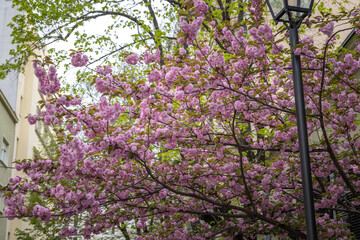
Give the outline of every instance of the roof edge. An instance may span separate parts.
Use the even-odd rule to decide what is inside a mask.
[[[345,46],[351,39],[354,35],[355,33],[355,27],[346,38],[342,44],[341,43],[341,48],[344,48]]]
[[[8,112],[14,123],[18,123],[19,120],[9,103],[6,98],[1,89],[0,90],[0,101],[4,106],[7,112]]]

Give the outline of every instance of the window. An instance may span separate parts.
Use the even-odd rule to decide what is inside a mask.
[[[9,144],[5,138],[3,138],[3,140],[1,150],[0,160],[4,162],[3,163],[7,165],[8,164],[7,160],[9,147]]]

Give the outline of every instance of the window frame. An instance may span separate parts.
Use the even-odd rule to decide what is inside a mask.
[[[0,160],[5,166],[9,166],[9,153],[10,145],[8,140],[4,137],[2,139],[0,154]]]

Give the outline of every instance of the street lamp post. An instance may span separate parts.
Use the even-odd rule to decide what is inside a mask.
[[[313,188],[312,184],[310,160],[309,153],[307,129],[302,77],[301,66],[301,60],[299,55],[295,55],[292,50],[291,56],[293,76],[297,124],[298,130],[299,147],[301,166],[302,183],[303,191],[307,238],[309,240],[317,240],[316,226],[314,205],[313,198]],[[306,16],[310,16],[314,0],[265,0],[276,23],[283,22],[289,31],[290,41],[290,46],[293,47],[298,44],[298,29],[302,21]]]

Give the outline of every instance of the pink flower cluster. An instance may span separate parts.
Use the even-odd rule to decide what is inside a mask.
[[[50,209],[44,207],[40,205],[35,205],[32,212],[34,214],[32,215],[38,217],[43,221],[50,221],[51,212]]]
[[[138,62],[140,58],[139,57],[136,53],[134,53],[130,55],[125,58],[126,63],[132,65],[136,65]]]
[[[177,40],[181,43],[186,43],[190,45],[193,45],[193,41],[196,39],[197,33],[204,19],[202,18],[204,17],[199,17],[192,21],[191,23],[187,22],[185,18],[183,17],[180,18],[181,28],[183,32],[183,33],[187,34],[187,38],[185,42],[185,39],[183,37]]]
[[[334,28],[334,22],[332,21],[330,22],[324,26],[320,27],[319,30],[324,34],[330,37],[332,35]]]
[[[74,227],[64,227],[64,229],[63,227],[59,233],[59,237],[61,237],[61,238],[73,236],[77,234],[77,229]]]
[[[87,147],[85,143],[81,141],[77,138],[74,138],[70,143],[60,146],[60,150],[61,156],[60,154],[59,161],[60,165],[59,168],[62,172],[67,173],[69,173],[69,177],[73,175],[75,170],[77,170],[77,162],[83,159],[85,153],[87,149]]]
[[[196,13],[200,15],[204,15],[208,10],[208,6],[204,1],[198,0],[194,0],[194,6],[196,10],[195,11]]]
[[[152,62],[159,63],[160,61],[160,52],[158,48],[154,54],[150,54],[146,51],[143,55],[144,56],[145,64],[148,64]]]
[[[102,96],[100,99],[98,106],[98,115],[102,117],[104,119],[111,122],[117,120],[117,119],[122,111],[120,104],[121,103],[116,102],[113,104],[109,104],[109,103],[106,98],[107,97]]]
[[[156,82],[160,80],[161,80],[162,76],[162,74],[159,70],[155,69],[153,70],[152,70],[150,74],[148,76],[148,81],[151,82]]]
[[[120,87],[121,83],[121,82],[118,78],[114,78],[112,74],[112,70],[109,65],[102,67],[98,66],[97,69],[97,73],[102,76],[100,76],[95,79],[95,89],[101,93],[108,93],[112,92],[116,90]]]
[[[120,83],[120,82],[118,79],[114,78],[110,75],[107,75],[105,78],[101,77],[96,78],[96,82],[95,86],[97,91],[101,93],[109,93],[115,91],[118,87]]]
[[[180,68],[175,67],[173,67],[169,69],[165,76],[166,83],[171,86],[176,79],[178,75],[179,69]]]
[[[338,69],[343,72],[347,74],[348,75],[353,75],[360,67],[360,60],[355,60],[352,55],[353,54],[346,54],[343,60],[338,62],[337,63]],[[337,70],[336,71],[337,73]]]
[[[254,40],[260,42],[258,43],[263,43],[265,39],[265,41],[269,41],[273,40],[274,37],[272,28],[267,24],[265,24],[258,27],[259,28],[254,27],[252,28],[248,31],[251,36],[252,36]]]
[[[13,218],[20,217],[18,214],[23,214],[25,213],[27,209],[24,205],[25,201],[25,196],[24,196],[22,191],[17,188],[21,188],[21,184],[22,178],[19,176],[17,176],[13,178],[8,179],[11,184],[10,190],[14,193],[10,196],[4,196],[4,204],[8,207],[4,208],[4,212],[5,216],[10,216],[7,218],[11,219],[15,219]],[[26,184],[25,187],[27,187]]]
[[[36,123],[39,117],[38,114],[32,115],[30,114],[26,117],[28,118],[28,122],[32,125]]]
[[[109,75],[110,74],[111,76],[112,72],[112,68],[108,65],[104,66],[97,66],[96,72],[100,75],[105,76]]]
[[[174,95],[174,99],[177,101],[180,101],[185,99],[185,96],[184,91],[180,90],[176,90]]]
[[[12,197],[5,196],[4,198],[4,202],[6,205],[18,207],[23,205],[25,201],[25,197],[21,194],[17,194],[19,195],[10,196]]]
[[[225,58],[224,57],[221,53],[217,52],[215,52],[209,56],[209,62],[212,67],[219,67],[224,66],[225,62]]]
[[[273,44],[271,48],[271,54],[276,55],[280,53],[283,48],[283,46],[281,45],[277,45]]]
[[[35,76],[39,79],[39,89],[41,93],[45,95],[48,94],[53,94],[59,91],[61,86],[59,80],[57,76],[56,69],[54,66],[50,66],[47,74],[46,70],[42,67],[44,66],[39,66],[37,61],[34,61],[33,65],[34,69]]]
[[[259,21],[261,19],[262,11],[262,4],[260,4],[264,1],[260,0],[252,0],[250,1],[251,5],[252,6],[248,7],[248,11],[252,14],[254,15],[254,19],[255,21]]]
[[[77,53],[72,55],[71,60],[72,65],[76,67],[81,67],[86,65],[89,60],[87,56],[87,55],[84,54],[84,55],[79,52]]]

